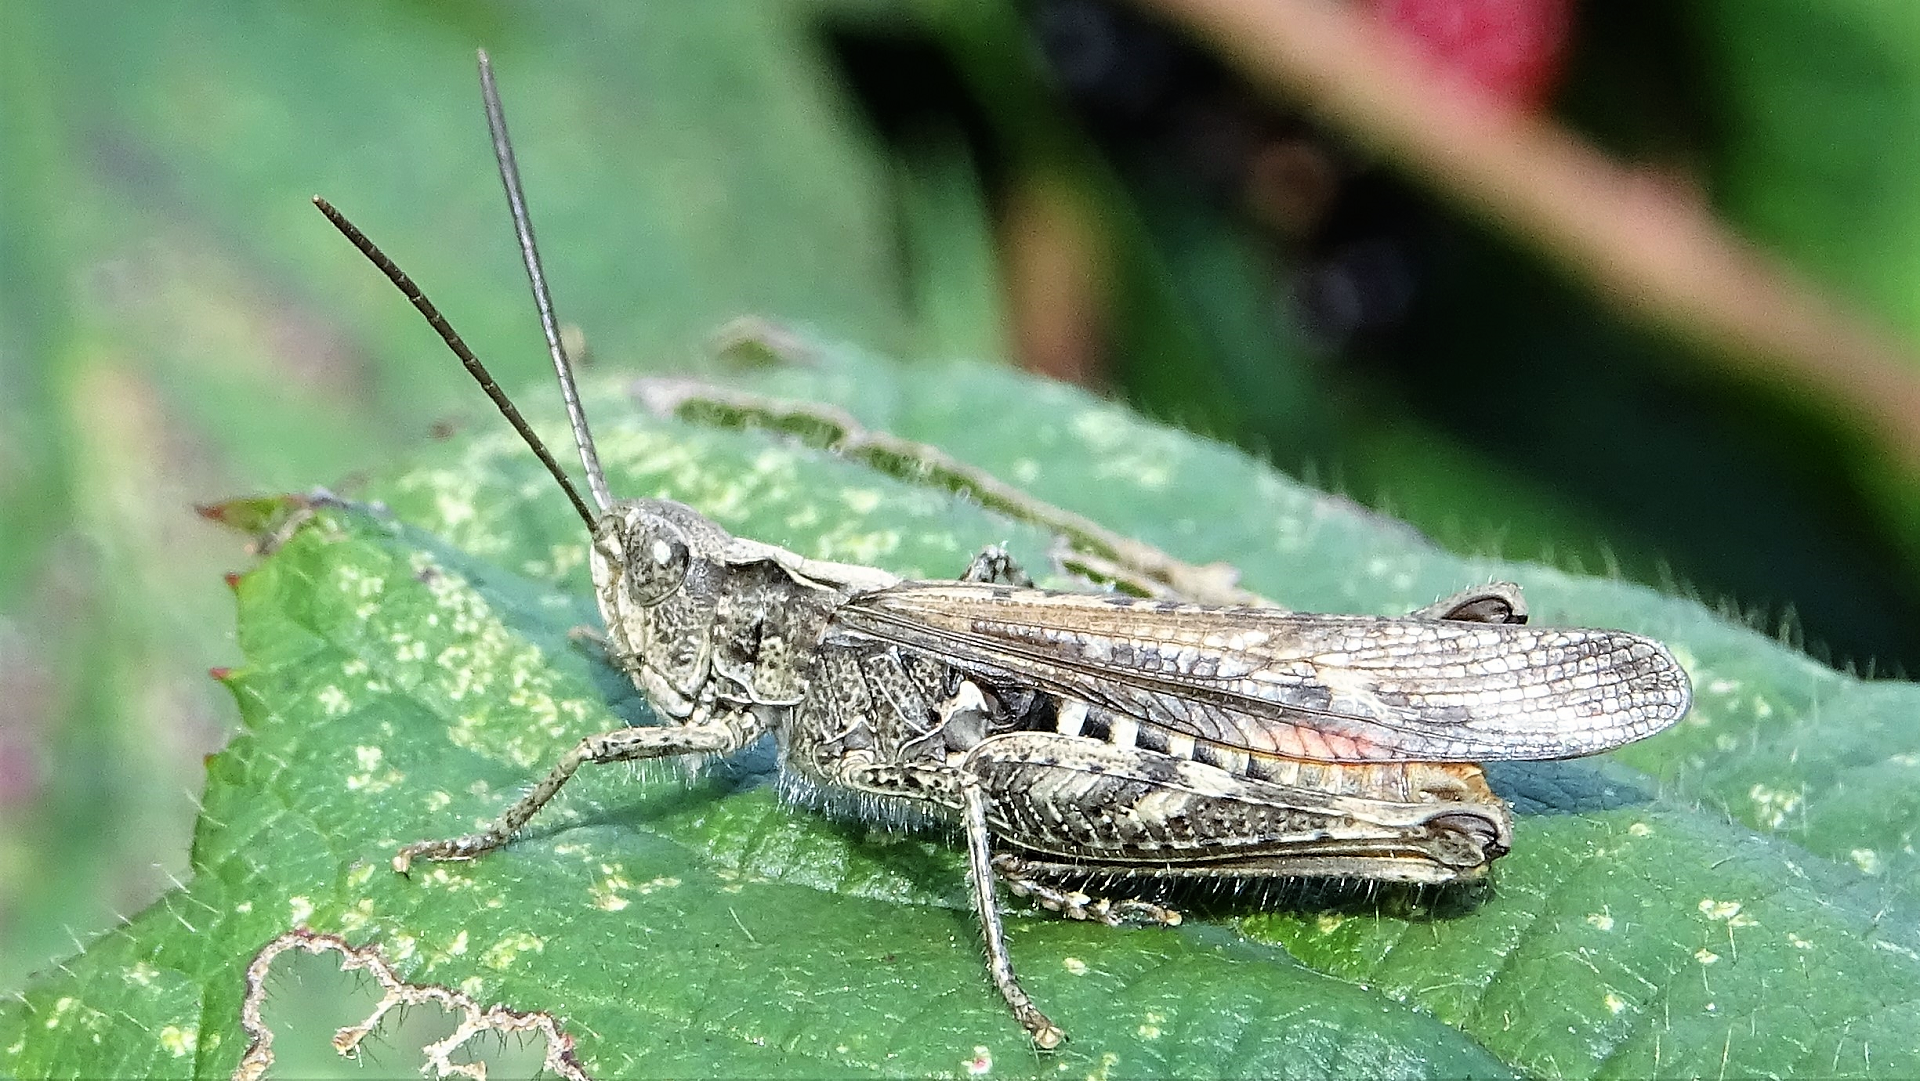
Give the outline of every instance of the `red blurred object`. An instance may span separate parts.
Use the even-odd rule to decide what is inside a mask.
[[[1510,105],[1530,111],[1543,105],[1559,80],[1571,26],[1572,0],[1361,0],[1364,8],[1414,41],[1444,70]]]

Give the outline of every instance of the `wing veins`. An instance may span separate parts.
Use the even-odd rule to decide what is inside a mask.
[[[1066,669],[1081,675],[1134,686],[1152,694],[1197,701],[1257,719],[1271,719],[1297,727],[1311,727],[1275,714],[1298,714],[1331,722],[1317,731],[1366,739],[1341,731],[1344,722],[1379,728],[1420,739],[1432,738],[1438,731],[1300,704],[1281,703],[1236,692],[1180,682],[1127,667],[1109,666],[1045,653],[975,633],[964,632],[933,626],[890,612],[862,606],[857,611],[872,619],[950,642],[970,644],[987,654],[1014,657],[1034,663]],[[1267,750],[1226,741],[1161,720],[1140,716],[1136,703],[1119,703],[1107,698],[1099,704],[1157,727],[1252,753],[1274,754]],[[1056,683],[1046,689],[1073,697],[1086,697],[1084,689]],[[1020,669],[1019,674],[1044,682],[1052,682],[1029,670]],[[896,644],[914,644],[894,638]]]

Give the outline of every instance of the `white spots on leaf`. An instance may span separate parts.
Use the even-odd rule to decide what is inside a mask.
[[[387,790],[404,781],[404,775],[391,768],[382,769],[384,752],[377,746],[359,745],[353,748],[358,771],[349,773],[346,778],[346,787],[351,791],[379,792]]]
[[[1161,1024],[1165,1019],[1164,1015],[1155,1011],[1147,1011],[1144,1015],[1142,1023],[1137,1027],[1137,1033],[1142,1039],[1158,1039],[1162,1033]]]
[[[1849,856],[1851,860],[1862,873],[1873,875],[1880,873],[1882,867],[1880,854],[1876,850],[1868,848],[1857,848],[1850,851]]]
[[[1071,974],[1077,976],[1083,976],[1089,971],[1089,967],[1085,961],[1078,958],[1069,956],[1063,959],[1063,967]]]
[[[436,514],[447,531],[453,531],[475,520],[476,516],[470,485],[465,493],[457,493],[443,489],[436,492],[434,504]]]
[[[1021,485],[1030,485],[1039,477],[1041,470],[1040,464],[1034,459],[1022,457],[1014,461],[1009,468],[1009,475],[1014,482]]]
[[[253,908],[253,904],[251,900],[238,902],[234,907],[235,913],[243,915],[251,913]]]
[[[370,670],[365,660],[359,657],[351,657],[342,665],[342,673],[351,676],[359,676],[366,675]]]
[[[1603,996],[1603,1002],[1609,1013],[1616,1016],[1623,1012],[1627,1006],[1627,1002],[1615,992],[1610,990]]]
[[[853,512],[860,515],[871,515],[881,504],[881,494],[877,489],[843,488],[839,494],[842,501]]]
[[[181,1026],[169,1024],[162,1027],[157,1034],[158,1044],[174,1058],[184,1058],[196,1052],[198,1042],[198,1030],[196,1026]]]
[[[461,991],[470,998],[478,1000],[483,998],[486,985],[484,980],[478,976],[469,976],[461,981],[458,986]]]
[[[1070,429],[1088,446],[1096,477],[1123,480],[1143,489],[1160,490],[1170,487],[1175,479],[1174,467],[1179,457],[1175,443],[1165,438],[1150,438],[1122,411],[1110,407],[1084,410],[1073,418]]]
[[[124,977],[128,982],[137,984],[141,986],[149,986],[158,975],[158,970],[148,962],[144,960],[138,962],[124,973]]]
[[[424,799],[424,803],[428,811],[435,812],[443,810],[451,804],[453,799],[452,795],[442,790],[437,789],[428,793]]]
[[[867,565],[883,563],[901,546],[902,532],[892,529],[857,529],[851,519],[843,519],[817,539],[814,549],[820,559]]]
[[[1788,791],[1773,788],[1756,782],[1749,790],[1748,797],[1754,803],[1758,822],[1770,829],[1779,829],[1804,803],[1804,790]]]
[[[460,956],[466,954],[469,944],[469,937],[466,929],[461,929],[455,934],[446,951],[447,956]]]
[[[310,920],[316,908],[308,897],[301,895],[297,895],[289,898],[289,922],[295,926],[303,926]]]
[[[1771,717],[1774,711],[1770,702],[1762,696],[1754,696],[1752,709],[1755,717],[1761,719],[1766,719]]]
[[[1075,435],[1096,449],[1105,450],[1117,449],[1129,443],[1135,434],[1125,416],[1117,409],[1089,409],[1078,414],[1072,420],[1071,427]]]
[[[1787,938],[1789,942],[1795,949],[1804,950],[1812,950],[1814,945],[1810,940],[1804,938],[1796,933],[1789,932]]]
[[[819,508],[816,504],[808,503],[794,510],[785,520],[787,527],[794,530],[810,530],[820,522],[821,516]]]
[[[337,686],[329,685],[320,690],[315,697],[317,703],[328,717],[335,717],[343,715],[351,709],[351,703],[345,692]]]
[[[634,886],[623,874],[624,869],[615,865],[602,863],[600,867],[603,878],[588,890],[594,907],[606,912],[617,912],[625,909],[631,903],[621,891],[630,891]]]
[[[374,904],[372,898],[363,898],[341,913],[338,923],[342,929],[349,932],[361,930],[373,922]]]
[[[1652,826],[1644,822],[1635,822],[1629,826],[1628,831],[1629,835],[1638,838],[1643,838],[1651,836],[1653,832]]]
[[[1584,919],[1587,924],[1603,932],[1611,932],[1615,925],[1615,920],[1609,913],[1601,912],[1588,914]]]
[[[1330,934],[1338,930],[1347,920],[1346,916],[1334,913],[1322,913],[1315,918],[1315,928],[1322,935]]]
[[[1738,692],[1741,686],[1740,681],[1723,678],[1717,678],[1708,683],[1706,689],[1709,694],[1724,696]]]
[[[404,962],[409,960],[416,954],[418,943],[417,938],[411,934],[401,933],[395,933],[388,938],[386,951],[390,959],[396,962]]]
[[[517,932],[505,936],[484,951],[481,957],[481,964],[496,970],[502,970],[512,965],[519,955],[529,952],[544,952],[544,939],[527,932]]]
[[[361,568],[348,564],[339,566],[335,574],[335,580],[343,594],[361,601],[354,609],[355,618],[363,622],[370,619],[378,612],[380,605],[378,599],[385,589],[385,578],[369,574]]]
[[[1698,910],[1710,920],[1725,921],[1730,928],[1738,928],[1756,926],[1758,921],[1750,915],[1742,913],[1743,905],[1735,901],[1720,901],[1710,898],[1703,898],[1698,905]]]
[[[374,873],[373,863],[361,862],[356,864],[348,871],[347,882],[350,888],[358,889],[365,886],[371,879]]]
[[[1698,963],[1704,966],[1715,964],[1720,960],[1721,956],[1703,947],[1694,951],[1693,956]]]
[[[417,866],[414,871],[414,875],[420,875],[424,884],[451,892],[455,892],[474,888],[475,880],[467,876],[455,876],[445,864],[436,863],[423,874]]]
[[[585,544],[553,544],[549,550],[549,573],[556,578],[566,575],[587,562],[587,550]]]
[[[341,591],[351,596],[363,599],[372,599],[380,596],[384,592],[385,581],[382,577],[369,574],[360,568],[349,564],[344,564],[338,567],[335,577]]]
[[[969,1076],[980,1077],[992,1072],[993,1060],[990,1049],[983,1045],[975,1045],[972,1057],[963,1063]]]
[[[589,715],[586,702],[554,695],[556,680],[540,650],[513,636],[475,589],[459,577],[442,572],[422,576],[453,639],[415,678],[450,701],[478,703],[471,711],[459,714],[448,728],[449,739],[459,747],[504,759],[525,770],[547,763],[556,753],[556,746]],[[496,709],[511,709],[515,722],[510,725],[490,724]],[[402,659],[425,660],[424,644],[417,654]]]

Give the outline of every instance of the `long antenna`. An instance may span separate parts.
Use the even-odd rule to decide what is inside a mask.
[[[483,48],[477,54],[484,105],[494,150],[527,274],[569,417],[590,492],[602,513],[611,505],[611,497],[580,400],[571,366],[563,346],[550,292],[546,282],[489,57]]]
[[[459,359],[506,419],[527,443],[560,485],[590,532],[595,527],[596,518],[562,469],[511,401],[498,386],[491,375],[437,308],[407,274],[327,200],[316,195],[312,201],[334,226],[400,290]]]

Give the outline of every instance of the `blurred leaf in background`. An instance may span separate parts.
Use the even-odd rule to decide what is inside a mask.
[[[1900,670],[1920,664],[1920,487],[1901,446],[1829,391],[1696,335],[1621,314],[1633,299],[1597,292],[1537,237],[1495,230],[1432,175],[1384,164],[1373,133],[1259,85],[1247,56],[1190,27],[1257,5],[1187,0],[602,2],[158,3],[20,1],[0,7],[0,819],[0,986],[13,986],[182,875],[203,756],[221,747],[236,718],[203,670],[236,659],[222,574],[239,558],[189,506],[239,491],[341,486],[481,410],[427,332],[305,204],[315,190],[333,198],[425,284],[510,388],[540,385],[543,359],[472,91],[472,47],[486,44],[498,63],[563,320],[584,332],[592,362],[618,370],[701,368],[714,329],[741,313],[802,321],[876,349],[921,356],[1002,356],[1112,390],[1147,412],[1250,447],[1283,467],[1397,512],[1459,551],[1535,559],[1692,590],[1843,661]],[[1726,219],[1910,340],[1920,322],[1920,18],[1900,4],[1594,0],[1565,6],[1571,20],[1530,104]],[[1288,0],[1265,10],[1367,15],[1395,5]]]
[[[0,983],[9,984],[150,899],[183,864],[203,756],[221,746],[233,716],[203,672],[233,655],[221,573],[236,562],[229,544],[191,514],[191,504],[238,491],[334,485],[422,438],[472,391],[423,327],[307,204],[319,190],[352,214],[428,286],[510,386],[544,367],[473,88],[473,45],[495,46],[565,319],[590,330],[589,348],[609,365],[683,367],[720,323],[745,311],[792,312],[869,341],[905,344],[911,324],[895,265],[891,175],[826,64],[808,11],[791,5],[155,4],[8,4],[4,238],[5,528],[0,557],[0,783]]]

